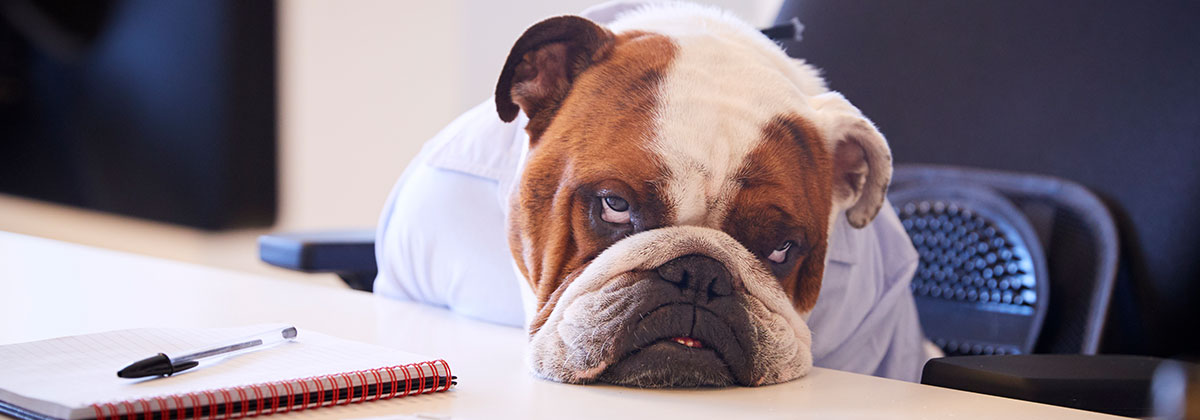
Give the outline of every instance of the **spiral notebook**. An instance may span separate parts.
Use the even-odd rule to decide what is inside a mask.
[[[140,329],[115,331],[0,346],[0,413],[23,418],[105,419],[130,418],[162,420],[194,418],[233,418],[269,414],[446,391],[454,384],[448,363],[441,361],[374,345],[341,339],[301,329],[295,340],[250,353],[233,355],[169,377],[134,379],[118,378],[115,372],[131,362],[161,352],[181,351],[257,332],[272,326],[257,325],[237,328],[193,329]]]

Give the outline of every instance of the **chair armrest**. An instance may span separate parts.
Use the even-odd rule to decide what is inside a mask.
[[[269,264],[288,269],[316,273],[328,272],[337,274],[354,289],[369,291],[377,270],[374,251],[374,230],[345,230],[339,231],[276,233],[259,236],[260,260]]]
[[[1126,416],[1143,417],[1152,415],[1153,409],[1152,385],[1156,372],[1163,363],[1173,366],[1182,362],[1144,356],[1035,354],[1030,355],[972,356],[943,357],[930,360],[924,366],[921,383],[931,385],[1048,404]]]

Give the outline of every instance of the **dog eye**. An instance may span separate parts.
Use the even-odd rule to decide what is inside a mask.
[[[630,205],[625,199],[614,196],[601,197],[603,205],[603,212],[601,218],[607,222],[617,224],[624,224],[630,222]]]
[[[783,263],[787,259],[787,255],[788,251],[792,246],[792,241],[785,241],[780,247],[776,249],[769,255],[767,259],[774,263],[779,264]]]

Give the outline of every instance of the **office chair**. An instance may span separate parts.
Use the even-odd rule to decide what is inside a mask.
[[[900,188],[893,186],[888,195],[893,207],[918,252],[920,259],[910,285],[925,334],[948,355],[993,354],[1031,354],[1047,311],[1049,290],[1044,254],[1030,221],[1009,201],[989,186],[936,177],[931,179],[910,181]],[[902,168],[896,169],[898,179],[910,174]]]
[[[888,197],[921,257],[911,285],[924,331],[949,357],[931,360],[924,368],[921,383],[1120,415],[1174,418],[1195,407],[1185,400],[1185,388],[1194,387],[1200,368],[1193,364],[1144,356],[1096,355],[1116,274],[1119,244],[1114,219],[1097,197],[1078,183],[1052,177],[953,166],[901,164],[896,167]]]
[[[921,258],[912,286],[925,333],[949,355],[1056,353],[1096,354],[1117,270],[1118,244],[1116,225],[1104,205],[1087,189],[1071,181],[1043,176],[961,167],[930,165],[897,165],[888,195]]]

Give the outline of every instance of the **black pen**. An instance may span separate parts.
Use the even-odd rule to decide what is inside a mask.
[[[185,352],[174,356],[161,353],[133,363],[117,372],[117,376],[124,378],[137,378],[149,376],[171,375],[197,366],[202,359],[226,355],[235,352],[251,351],[250,349],[260,348],[287,340],[291,340],[297,336],[297,329],[293,326],[286,326],[229,341],[222,344]]]

